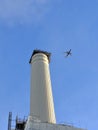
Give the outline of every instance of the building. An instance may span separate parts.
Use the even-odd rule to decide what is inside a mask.
[[[14,130],[82,130],[84,129],[77,128],[73,126],[69,125],[66,125],[56,124],[56,121],[54,107],[53,99],[51,85],[50,73],[49,69],[49,65],[51,53],[46,52],[44,51],[38,50],[34,50],[29,62],[31,65],[31,82],[30,99],[30,114],[27,119],[20,120],[18,119],[20,118],[16,117]],[[8,130],[12,130],[11,123],[12,118],[12,114],[10,112],[9,115],[9,119],[8,126]]]

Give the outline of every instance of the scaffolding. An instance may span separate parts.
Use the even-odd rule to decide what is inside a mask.
[[[12,117],[12,112],[9,112],[8,121],[8,130],[24,130],[26,122],[27,122],[27,117],[25,117],[22,119],[18,118],[18,116],[15,117],[17,118],[13,120]],[[13,124],[13,122],[14,122],[14,123]]]
[[[8,130],[11,130],[11,126],[12,118],[12,112],[9,112],[8,123]]]

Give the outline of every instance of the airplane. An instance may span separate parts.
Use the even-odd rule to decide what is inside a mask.
[[[66,53],[66,56],[67,58],[70,54],[70,57],[72,55],[71,50],[71,48],[69,51],[63,52]]]

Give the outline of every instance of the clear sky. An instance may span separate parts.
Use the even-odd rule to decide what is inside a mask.
[[[13,119],[17,115],[22,118],[29,115],[30,89],[30,69],[29,60],[33,50],[37,48],[43,50],[48,51],[52,53],[50,66],[52,85],[53,93],[57,123],[65,123],[72,124],[78,127],[86,128],[89,130],[98,130],[98,0],[0,0],[0,130],[7,130],[8,120],[8,114],[10,110],[13,114]],[[72,48],[72,56],[65,58],[64,55],[64,51],[68,50]]]

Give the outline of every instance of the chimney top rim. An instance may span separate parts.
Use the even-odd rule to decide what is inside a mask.
[[[32,58],[35,54],[41,53],[46,55],[48,59],[49,63],[50,61],[50,59],[51,53],[50,53],[46,51],[39,50],[35,49],[37,50],[34,50],[29,61],[30,65],[31,64]]]

